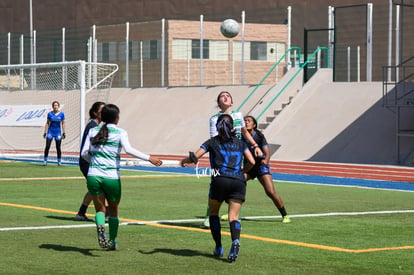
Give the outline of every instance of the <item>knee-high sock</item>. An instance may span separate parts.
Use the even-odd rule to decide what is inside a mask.
[[[218,216],[211,216],[209,217],[210,225],[210,230],[213,238],[216,244],[216,247],[218,247],[222,245],[221,240],[221,227],[220,220]]]
[[[111,215],[108,219],[109,231],[110,240],[116,240],[117,234],[118,234],[119,222],[119,218],[117,217],[111,217]]]
[[[105,214],[102,212],[97,212],[95,216],[95,221],[96,225],[103,225],[104,227],[105,223]]]
[[[87,212],[88,205],[81,204],[81,205],[78,211],[78,215],[84,216],[85,214],[86,216],[86,210]]]
[[[236,220],[237,221],[234,221],[230,222],[230,230],[232,242],[233,241],[237,239],[240,239],[241,226],[240,222]]]

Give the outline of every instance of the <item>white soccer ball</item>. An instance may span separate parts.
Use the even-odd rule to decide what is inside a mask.
[[[227,19],[223,21],[220,27],[220,30],[223,35],[228,38],[232,38],[238,35],[240,29],[239,26],[238,22],[232,19]]]

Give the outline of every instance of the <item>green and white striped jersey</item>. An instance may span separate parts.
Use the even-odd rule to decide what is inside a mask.
[[[232,110],[229,114],[233,119],[233,126],[235,130],[236,135],[239,139],[242,137],[241,130],[245,125],[244,118],[241,112],[233,111]],[[216,125],[218,117],[225,113],[219,112],[211,117],[210,120],[210,137],[213,137],[219,134],[216,128]]]
[[[97,176],[114,179],[120,179],[120,174],[119,170],[120,164],[120,157],[122,149],[124,149],[126,153],[142,160],[149,160],[150,156],[139,151],[131,146],[128,138],[128,134],[125,130],[118,127],[114,124],[107,124],[108,130],[109,130],[108,139],[104,144],[97,146],[91,145],[91,138],[95,137],[103,125],[101,125],[90,129],[81,153],[81,156],[90,163],[88,175]]]

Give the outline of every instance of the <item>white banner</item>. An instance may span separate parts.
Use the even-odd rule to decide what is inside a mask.
[[[44,126],[47,119],[47,115],[52,109],[51,105],[0,105],[0,126]]]

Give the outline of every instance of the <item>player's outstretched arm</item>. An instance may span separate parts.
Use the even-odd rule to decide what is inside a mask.
[[[157,159],[154,159],[154,162],[153,164],[150,159],[152,157],[151,156],[140,151],[139,150],[132,147],[129,141],[127,132],[125,130],[121,136],[121,145],[127,154],[133,156],[142,160],[150,161],[152,164],[157,165],[155,164],[154,163],[158,163],[161,161]]]
[[[188,164],[197,163],[199,158],[200,158],[206,153],[205,149],[201,148],[199,148],[195,153],[191,152],[189,153],[189,157],[187,157],[181,160],[181,165],[182,167],[186,167]]]
[[[159,159],[155,157],[150,155],[149,160],[150,163],[156,166],[158,166],[162,165],[162,161]]]

